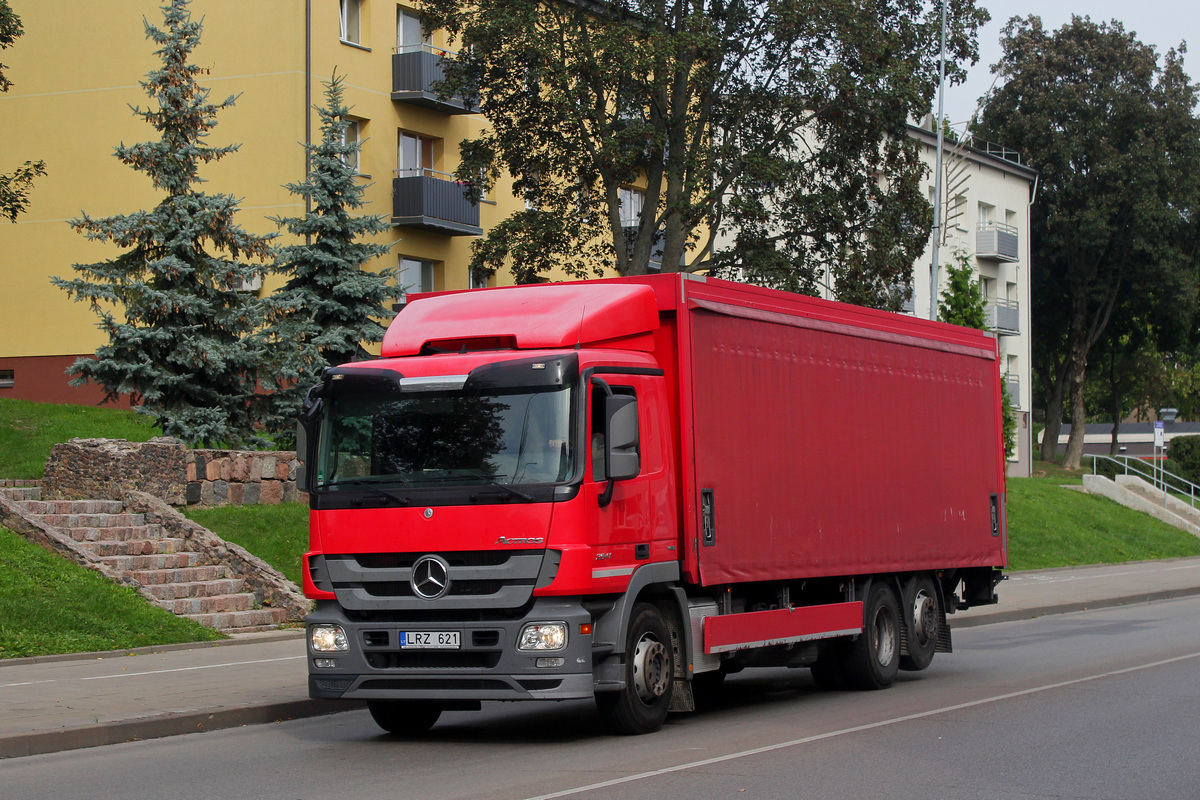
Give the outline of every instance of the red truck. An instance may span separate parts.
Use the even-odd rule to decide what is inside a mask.
[[[945,614],[994,601],[1006,555],[1000,377],[996,341],[983,332],[726,281],[683,275],[656,276],[415,295],[389,326],[379,359],[332,367],[306,400],[299,436],[311,506],[310,549],[304,559],[304,591],[316,604],[307,621],[310,696],[365,700],[376,723],[391,733],[414,734],[430,728],[444,710],[479,709],[481,700],[594,699],[607,726],[620,733],[654,732],[670,710],[690,710],[696,691],[712,690],[726,675],[751,666],[807,667],[820,687],[887,688],[901,669],[920,670],[952,645]]]

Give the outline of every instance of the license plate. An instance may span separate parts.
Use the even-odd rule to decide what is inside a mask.
[[[400,631],[399,636],[399,648],[404,649],[459,649],[461,645],[461,633],[457,631]]]

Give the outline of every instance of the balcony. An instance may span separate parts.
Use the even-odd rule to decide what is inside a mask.
[[[433,87],[445,77],[442,64],[443,58],[452,58],[455,54],[424,44],[401,47],[393,54],[392,65],[393,77],[391,99],[430,108],[445,114],[459,114],[478,113],[478,109],[470,105],[458,94],[442,100]]]
[[[1019,261],[1018,234],[1016,226],[995,222],[982,222],[977,226],[976,245],[976,258],[1007,263]]]
[[[1019,376],[1010,374],[1004,376],[1005,385],[1009,396],[1010,406],[1015,409],[1020,409],[1021,405],[1020,386]]]
[[[987,327],[1001,335],[1020,335],[1020,315],[1019,302],[1012,300],[997,300],[989,301],[985,309]]]
[[[449,175],[427,169],[402,171],[393,181],[393,225],[418,229],[452,236],[465,235],[481,235],[479,206],[464,195],[464,186],[452,180]]]

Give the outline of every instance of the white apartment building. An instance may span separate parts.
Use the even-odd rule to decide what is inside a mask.
[[[1002,355],[1002,365],[1011,400],[1017,412],[1017,444],[1010,460],[1010,476],[1029,476],[1032,463],[1031,414],[1032,388],[1030,294],[1030,210],[1036,194],[1037,172],[1022,163],[1019,153],[976,140],[971,146],[948,141],[944,143],[942,191],[943,232],[938,253],[939,265],[957,264],[961,252],[977,276],[986,303],[989,326],[997,337]],[[931,243],[914,267],[913,298],[906,311],[922,318],[930,318]],[[922,160],[929,168],[923,187],[931,203],[935,201],[934,192],[937,136],[926,127],[910,126],[909,133],[919,143]],[[937,294],[946,288],[945,268],[939,268]]]

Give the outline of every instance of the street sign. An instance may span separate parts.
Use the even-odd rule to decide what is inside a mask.
[[[1160,448],[1164,447],[1164,422],[1160,420],[1154,423],[1154,448]]]

